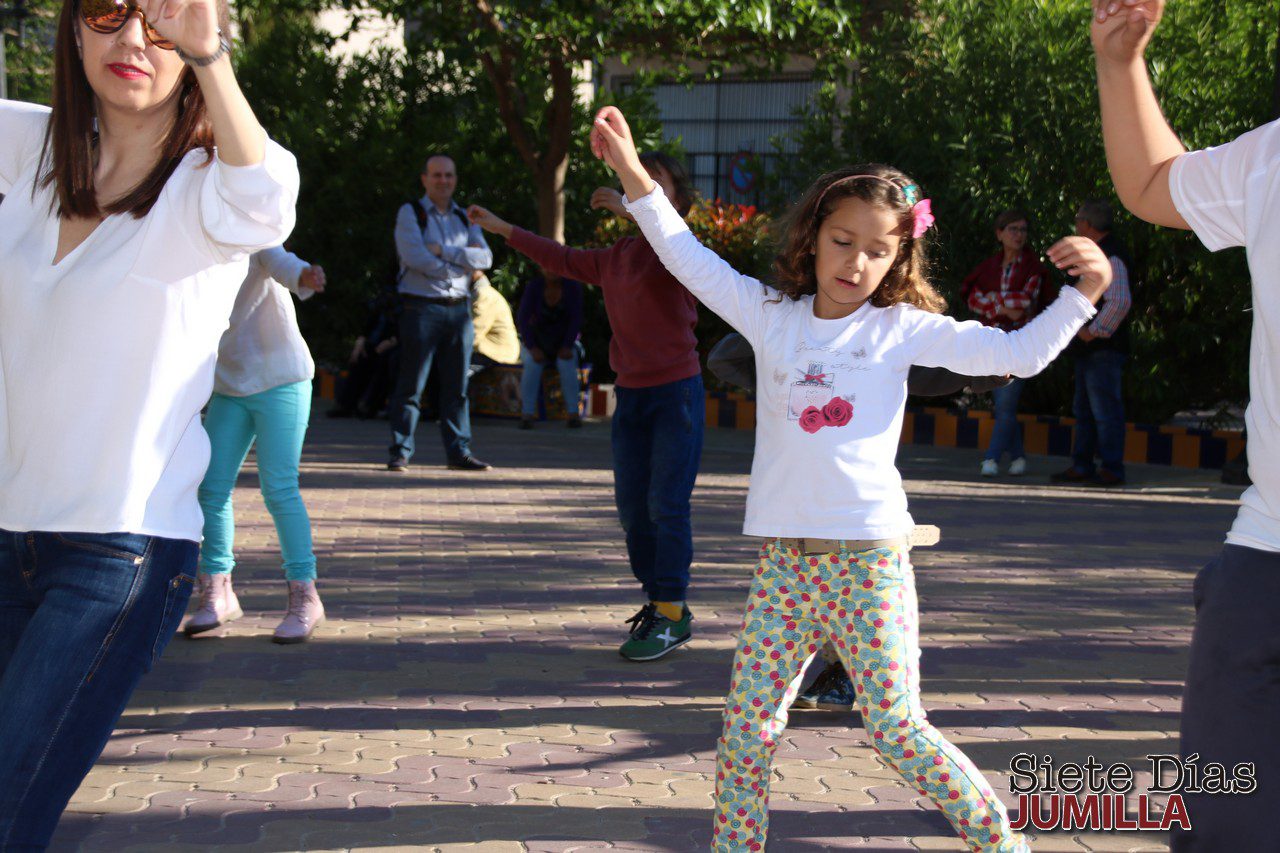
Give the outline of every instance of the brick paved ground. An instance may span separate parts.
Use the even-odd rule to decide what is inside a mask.
[[[309,646],[277,647],[268,641],[284,596],[270,523],[248,468],[238,489],[241,545],[237,584],[247,616],[218,637],[176,641],[141,687],[104,755],[75,798],[56,839],[55,849],[118,851],[389,849],[580,850],[698,850],[709,839],[712,758],[732,646],[756,546],[739,534],[750,456],[750,434],[712,430],[696,495],[695,643],[654,664],[629,664],[616,655],[625,619],[638,607],[613,516],[606,423],[573,434],[556,425],[525,434],[502,422],[479,423],[476,448],[501,467],[486,475],[458,476],[443,471],[433,425],[424,425],[425,464],[400,477],[380,470],[386,424],[317,420],[305,460],[304,489],[313,514],[328,621]],[[1035,459],[1025,481],[979,482],[972,453],[908,447],[902,461],[917,520],[942,526],[945,548],[916,551],[923,613],[925,702],[935,723],[989,773],[1005,770],[1016,751],[1050,753],[1060,760],[1131,760],[1174,749],[1193,573],[1217,548],[1239,495],[1204,473],[1145,468],[1132,471],[1140,486],[1108,493],[1041,485],[1060,460]],[[778,752],[771,850],[960,850],[945,821],[876,759],[855,716],[798,711]],[[1036,850],[1164,850],[1160,835],[1043,835]]]

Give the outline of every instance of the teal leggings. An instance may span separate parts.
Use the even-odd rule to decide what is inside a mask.
[[[234,569],[234,518],[232,492],[240,469],[255,438],[261,492],[276,527],[287,581],[310,581],[317,577],[309,517],[299,489],[299,468],[301,452],[311,408],[312,382],[304,381],[279,386],[244,398],[213,394],[204,422],[211,444],[211,460],[206,476],[199,489],[199,499],[204,515],[203,543],[200,554],[200,570],[209,573],[228,573]]]

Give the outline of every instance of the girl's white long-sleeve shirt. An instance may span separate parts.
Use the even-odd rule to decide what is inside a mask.
[[[867,302],[844,319],[826,320],[814,317],[812,296],[794,300],[737,271],[697,241],[658,187],[651,194],[625,204],[666,267],[702,302],[740,332],[754,348],[757,374],[757,431],[744,531],[747,535],[847,539],[891,538],[908,534],[914,524],[895,461],[904,415],[907,376],[910,366],[945,367],[963,374],[1033,376],[1047,366],[1095,312],[1081,292],[1066,286],[1057,300],[1023,329],[1009,332],[924,311],[904,303],[881,309]]]
[[[193,150],[180,162],[147,216],[112,215],[61,261],[54,263],[60,231],[51,188],[36,188],[42,143],[50,115],[47,108],[0,100],[0,282],[0,527],[11,531],[126,532],[200,541],[203,522],[195,493],[209,462],[209,443],[199,417],[212,389],[217,350],[253,251],[282,243],[293,227],[299,176],[293,155],[268,140],[263,163],[237,168]]]
[[[313,379],[315,370],[314,362],[298,326],[295,309],[290,292],[303,302],[315,293],[299,286],[300,275],[311,265],[281,247],[273,247],[256,253],[251,257],[247,277],[242,284],[231,313],[230,324],[220,341],[213,392],[229,396],[244,397],[284,385]]]

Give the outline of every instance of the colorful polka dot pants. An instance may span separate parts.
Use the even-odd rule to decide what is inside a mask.
[[[865,727],[876,751],[911,784],[937,804],[972,851],[1027,851],[1022,837],[1011,831],[1004,807],[976,767],[929,723],[920,701],[918,615],[913,572],[906,551],[889,548],[807,557],[771,542],[764,547],[749,598],[737,650],[718,751],[713,851],[763,851],[768,825],[768,799],[772,759],[806,661],[829,639],[853,678]]]

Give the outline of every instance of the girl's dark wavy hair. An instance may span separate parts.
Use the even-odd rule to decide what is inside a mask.
[[[101,207],[98,202],[94,167],[97,157],[95,96],[87,77],[79,50],[80,0],[64,0],[57,28],[54,51],[55,67],[51,116],[45,136],[40,163],[41,175],[36,187],[54,187],[53,209],[62,217],[90,217],[126,213],[141,219],[151,210],[172,173],[189,151],[203,148],[210,163],[214,155],[214,140],[205,102],[192,68],[184,68],[172,97],[178,102],[175,120],[160,146],[160,157],[149,173],[129,192]],[[230,32],[227,0],[217,0],[218,16],[223,32]]]
[[[870,300],[874,306],[883,307],[906,303],[932,313],[943,313],[947,304],[929,281],[930,267],[926,252],[927,237],[912,238],[913,214],[906,188],[919,185],[900,170],[881,164],[861,164],[829,172],[816,180],[782,222],[780,243],[773,264],[775,288],[784,296],[795,300],[817,293],[815,254],[819,231],[824,221],[844,199],[857,198],[898,217],[904,229],[897,256]],[[861,181],[857,176],[869,176]]]

